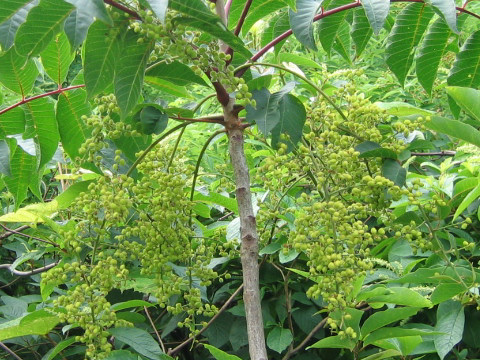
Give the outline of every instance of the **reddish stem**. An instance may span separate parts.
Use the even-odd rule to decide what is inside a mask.
[[[52,95],[79,88],[85,87],[85,84],[80,84],[82,85],[78,85],[65,88],[61,88],[45,93],[34,96],[29,98],[25,98],[18,102],[6,108],[0,110],[0,115],[1,115],[19,106],[37,99]]]
[[[228,18],[230,10],[233,0],[227,0],[227,2],[225,6],[225,13],[227,17]]]
[[[136,19],[141,20],[141,18],[137,12],[113,0],[104,0],[104,3],[108,4],[126,13],[127,13]]]
[[[240,17],[237,23],[237,25],[234,31],[234,33],[237,37],[238,36],[240,32],[244,22],[249,10],[253,0],[247,0],[245,4],[244,8]]]

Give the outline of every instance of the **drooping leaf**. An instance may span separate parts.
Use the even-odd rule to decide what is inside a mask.
[[[153,360],[158,360],[163,353],[160,348],[158,344],[148,332],[142,329],[138,328],[130,328],[120,327],[118,328],[113,328],[108,330],[115,338],[130,346],[141,355]]]
[[[461,50],[457,55],[447,80],[448,85],[463,86],[474,88],[478,88],[480,85],[480,30],[478,30],[469,37],[462,47]]]
[[[40,168],[51,160],[58,146],[58,143],[60,139],[58,128],[55,118],[54,103],[48,98],[44,97],[28,103],[24,105],[26,110],[25,112],[26,118],[26,129],[24,134],[24,138],[33,138],[37,147],[41,151],[36,155],[41,157],[38,160],[38,167]]]
[[[275,126],[279,123],[281,116],[279,106],[279,104],[283,97],[293,89],[295,83],[289,83],[279,91],[273,94],[271,94],[266,88],[253,92],[253,97],[256,101],[256,108],[249,106],[245,107],[247,111],[246,120],[252,123],[255,122],[264,135],[267,136]]]
[[[178,97],[189,98],[193,98],[189,91],[188,92],[185,86],[177,85],[163,79],[156,77],[149,76],[145,76],[145,83],[162,92]]]
[[[421,295],[417,292],[408,288],[400,287],[395,287],[385,288],[379,287],[375,289],[371,293],[365,292],[360,293],[357,297],[357,300],[366,300],[369,304],[376,303],[387,303],[415,307],[431,307],[432,303],[427,299]]]
[[[159,134],[163,132],[166,128],[168,124],[168,115],[160,110],[152,106],[147,106],[149,107],[145,107],[141,110],[139,115],[142,126],[142,132],[147,135],[154,134]]]
[[[457,209],[452,220],[453,221],[461,214],[462,214],[465,209],[474,201],[478,199],[480,196],[480,185],[477,185],[475,188],[470,191],[460,204]]]
[[[109,25],[113,25],[113,22],[105,6],[104,0],[64,0],[67,2],[75,6],[80,12],[87,14],[92,18],[94,17],[104,22]]]
[[[413,3],[406,6],[396,18],[395,24],[389,36],[386,51],[386,62],[389,68],[396,76],[402,86],[413,62],[414,55],[414,51],[427,27],[428,24],[434,13],[431,8],[422,3]]]
[[[454,0],[429,0],[436,11],[442,17],[444,21],[449,27],[453,32],[458,33],[457,24],[457,14],[456,5]]]
[[[438,116],[432,116],[431,121],[427,122],[425,125],[428,129],[443,133],[452,137],[460,139],[477,146],[480,147],[480,132],[472,126],[468,124],[463,123],[457,120],[453,120],[445,118]]]
[[[246,49],[242,41],[227,29],[219,17],[214,15],[204,3],[200,0],[169,0],[169,7],[186,15],[187,17],[177,18],[178,23],[181,23],[203,31],[223,41],[230,46],[233,50],[237,51],[247,57],[251,57],[251,53]]]
[[[0,140],[0,173],[9,176],[11,175],[10,168],[10,150],[8,144],[5,140]]]
[[[312,345],[306,348],[307,350],[311,348],[336,348],[353,350],[355,346],[355,342],[349,338],[345,338],[338,336],[340,335],[337,335],[333,336],[329,336],[322,339],[318,341]]]
[[[382,175],[387,178],[393,181],[397,185],[401,187],[405,184],[406,176],[406,171],[396,160],[390,159],[385,159],[382,168]]]
[[[52,80],[54,80],[60,87],[65,80],[69,67],[75,56],[75,53],[70,51],[70,47],[69,42],[65,33],[61,31],[47,46],[40,55],[45,71]]]
[[[272,41],[275,37],[276,38],[282,34],[286,31],[290,29],[289,18],[288,12],[284,12],[272,22],[271,27],[272,25]],[[282,40],[275,45],[274,50],[275,54],[278,55],[283,45],[286,41],[287,40]]]
[[[107,86],[111,84],[114,77],[115,66],[115,62],[120,53],[120,40],[115,36],[105,36],[110,32],[110,27],[101,21],[97,21],[90,26],[85,43],[84,74],[87,93],[89,98],[103,91]]]
[[[7,20],[14,16],[20,9],[28,3],[28,0],[3,0],[0,4],[0,23],[2,23]]]
[[[285,7],[287,7],[287,3],[283,0],[265,0],[261,1],[253,1],[250,8],[246,18],[242,27],[242,34],[245,36],[252,26],[259,20],[263,18],[267,15],[271,14]]]
[[[356,151],[360,152],[359,158],[378,157],[394,159],[397,159],[397,155],[394,151],[389,149],[383,148],[377,143],[370,141],[366,141],[354,147]]]
[[[290,62],[295,64],[295,65],[314,68],[321,69],[322,67],[316,62],[310,59],[303,56],[290,53],[287,53],[283,52],[279,54],[277,58],[279,62]]]
[[[319,10],[323,0],[297,0],[297,10],[295,13],[291,8],[289,11],[289,20],[293,33],[299,42],[308,48],[316,50],[315,41],[313,31],[313,19]]]
[[[353,22],[351,35],[353,41],[355,45],[355,53],[357,57],[361,55],[372,35],[373,31],[369,23],[363,8],[357,8],[354,12],[354,18]]]
[[[25,57],[18,55],[14,48],[12,47],[0,57],[0,82],[9,89],[25,97],[32,89],[35,80],[38,74],[38,70],[33,60],[27,60]]]
[[[463,110],[470,116],[474,119],[480,123],[480,90],[478,90],[466,87],[450,86],[446,88],[448,94],[460,107]]]
[[[409,307],[402,307],[396,308],[388,309],[384,311],[377,312],[373,314],[366,320],[362,326],[361,331],[361,336],[363,339],[370,333],[385,326],[393,323],[398,321],[406,319],[416,314],[419,310],[419,308]]]
[[[342,11],[337,13],[321,19],[319,22],[319,38],[323,48],[328,54],[330,54],[333,44],[340,30],[340,25],[344,22],[347,15],[347,11]],[[327,9],[330,10],[349,3],[351,2],[348,0],[332,0],[329,4]]]
[[[24,23],[19,27],[15,37],[15,47],[17,52],[21,55],[29,57],[39,54],[49,43],[57,32],[61,31],[65,20],[74,9],[72,5],[62,1],[52,0],[41,0],[39,5],[30,10]]]
[[[192,83],[198,83],[196,84],[207,86],[206,82],[199,76],[188,66],[178,61],[174,61],[170,63],[161,62],[149,67],[145,74],[147,76],[154,77],[158,77],[165,80],[169,81],[170,83],[183,86]]]
[[[27,153],[19,146],[16,146],[13,151],[10,145],[11,152],[14,154],[11,156],[10,167],[11,175],[3,178],[9,191],[13,194],[15,201],[15,210],[19,208],[21,204],[25,199],[27,195],[27,190],[29,186],[31,174],[36,171],[36,158],[33,156]]]
[[[408,337],[420,335],[421,336],[435,335],[439,333],[437,333],[423,329],[410,329],[395,327],[387,327],[380,329],[373,332],[367,336],[364,342],[365,346],[371,344],[379,340],[386,339],[401,337]]]
[[[87,35],[88,30],[90,26],[95,20],[90,14],[79,9],[74,9],[76,10],[72,11],[65,21],[64,30],[71,45],[73,49],[77,48],[82,44],[85,39]]]
[[[292,335],[291,330],[278,327],[274,327],[269,333],[267,337],[267,346],[278,353],[282,353],[290,344],[294,340]]]
[[[21,1],[25,3],[25,5],[19,9],[10,17],[2,23],[0,19],[0,44],[5,52],[7,50],[14,44],[14,39],[19,26],[25,22],[28,13],[34,6],[38,5],[39,0],[31,0],[27,1]],[[0,8],[0,12],[2,11]]]
[[[362,4],[365,10],[366,15],[374,33],[378,35],[380,31],[383,27],[386,19],[389,13],[390,5],[390,0],[363,0]]]
[[[82,119],[82,116],[90,114],[90,106],[86,99],[87,96],[85,90],[81,89],[76,89],[71,91],[60,93],[57,104],[56,119],[58,126],[59,133],[63,148],[69,157],[73,160],[80,156],[79,151],[80,146],[84,143],[86,139],[90,137],[90,131]]]
[[[457,301],[449,300],[440,304],[437,310],[437,322],[435,326],[435,330],[444,334],[435,337],[434,340],[435,348],[439,356],[443,360],[445,357],[451,350],[462,338],[465,320],[464,308],[462,304]]]
[[[203,346],[207,349],[216,360],[241,360],[238,356],[232,355],[229,354],[211,345],[205,344]]]
[[[351,63],[350,52],[351,44],[350,27],[348,22],[346,21],[341,23],[336,35],[335,40],[332,46],[333,49],[338,53],[349,63]]]
[[[60,341],[47,355],[45,360],[53,360],[55,357],[57,355],[69,346],[75,342],[75,337],[70,337],[70,338]],[[41,359],[44,360],[44,358]]]
[[[431,294],[431,300],[434,305],[441,303],[454,297],[455,296],[460,294],[468,290],[463,284],[459,283],[440,283]]]
[[[23,317],[0,324],[0,341],[28,335],[45,335],[60,322],[59,318],[55,315],[42,309],[33,312]]]
[[[431,94],[433,84],[437,74],[438,67],[443,56],[447,49],[449,39],[452,33],[447,24],[442,19],[437,19],[429,28],[425,37],[417,53],[416,60],[416,73],[419,81],[427,93]]]
[[[276,147],[280,140],[280,135],[284,134],[288,135],[288,141],[285,142],[289,147],[294,146],[299,142],[302,136],[303,126],[306,120],[306,112],[305,108],[300,100],[291,94],[287,94],[281,98],[278,104],[278,108],[280,113],[280,117],[278,123],[272,130],[272,146]]]
[[[24,111],[22,107],[16,107],[0,115],[0,134],[7,135],[11,135],[20,134],[24,132],[25,128],[25,115]]]
[[[168,0],[147,0],[148,3],[155,14],[159,20],[163,23],[164,23],[167,9],[168,5]]]

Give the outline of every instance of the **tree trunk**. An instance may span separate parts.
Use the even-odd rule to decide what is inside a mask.
[[[244,151],[244,145],[243,128],[241,124],[238,120],[238,116],[233,110],[234,101],[231,99],[227,106],[224,107],[224,117],[229,138],[229,151],[234,171],[236,187],[236,198],[238,205],[240,220],[241,246],[241,257],[244,287],[243,295],[246,317],[249,346],[249,351],[251,360],[267,360],[261,304],[259,281],[258,246],[258,237],[256,225],[256,219],[253,209],[252,199],[250,189],[250,181],[249,172]]]

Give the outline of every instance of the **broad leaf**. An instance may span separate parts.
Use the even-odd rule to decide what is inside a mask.
[[[168,115],[155,107],[149,106],[144,108],[139,112],[140,121],[142,128],[142,133],[149,135],[152,134],[159,134],[163,132],[166,128],[168,124]]]
[[[397,155],[394,151],[389,149],[383,148],[377,143],[370,141],[366,141],[354,147],[356,151],[360,152],[359,158],[379,157],[384,158],[397,159]]]
[[[38,70],[33,60],[28,60],[24,57],[17,54],[13,47],[0,57],[0,82],[9,89],[25,97],[32,89],[35,80],[38,74]]]
[[[95,18],[100,20],[110,25],[113,25],[113,22],[106,8],[103,0],[63,0],[73,5],[80,11],[83,13],[88,14],[91,18]]]
[[[449,27],[453,32],[458,33],[457,24],[457,14],[456,5],[454,0],[429,0],[432,5],[436,11],[443,19]]]
[[[28,14],[26,21],[19,27],[15,37],[15,47],[17,52],[21,55],[30,57],[39,54],[62,28],[65,20],[74,9],[72,5],[62,1],[54,0],[41,0],[38,6],[34,7]]]
[[[307,350],[311,348],[336,348],[353,350],[354,346],[355,348],[355,343],[352,339],[348,338],[341,337],[338,335],[334,336],[329,336],[322,339],[318,341],[312,345],[306,348]]]
[[[68,72],[69,67],[75,56],[75,53],[71,51],[69,42],[65,33],[62,32],[56,36],[54,40],[50,42],[42,53],[40,54],[42,63],[47,74],[53,80],[60,86],[61,86],[65,79]]]
[[[189,98],[193,98],[189,91],[187,91],[186,87],[177,85],[170,82],[157,77],[145,76],[145,83],[162,92],[178,97]]]
[[[480,132],[472,126],[461,122],[457,120],[453,120],[445,118],[438,116],[433,116],[431,120],[425,124],[428,129],[443,133],[455,138],[463,140],[479,147],[480,147]]]
[[[313,19],[319,10],[323,0],[297,0],[297,10],[295,13],[291,8],[289,11],[289,20],[293,33],[299,42],[308,48],[316,50],[315,40],[313,33]]]
[[[386,51],[386,62],[391,71],[393,72],[403,86],[405,79],[412,64],[414,56],[414,51],[427,27],[428,24],[434,13],[431,8],[422,3],[413,3],[406,6],[396,18],[395,24],[389,36]]]
[[[435,326],[435,330],[444,334],[435,337],[434,340],[435,348],[439,356],[443,360],[450,351],[462,338],[465,320],[464,309],[463,305],[457,301],[449,300],[440,304],[437,310],[437,322]]]
[[[70,158],[75,161],[78,156],[80,156],[79,151],[80,146],[84,143],[86,139],[90,137],[90,131],[82,119],[82,115],[90,115],[90,106],[86,99],[86,92],[82,89],[74,89],[76,90],[60,93],[57,104],[56,119],[63,148]]]
[[[69,338],[59,342],[52,350],[48,352],[46,357],[42,358],[42,360],[52,360],[61,352],[66,348],[75,342],[75,337],[71,337]]]
[[[287,3],[283,0],[265,0],[261,1],[253,1],[250,8],[246,18],[242,27],[242,34],[245,36],[250,29],[256,22],[264,17],[273,13],[287,6]]]
[[[119,39],[115,36],[105,36],[112,29],[107,25],[100,21],[96,21],[89,29],[85,43],[84,72],[85,82],[87,93],[89,98],[103,91],[107,86],[111,84],[114,77],[115,62],[119,55],[120,51],[120,44]]]
[[[207,349],[216,360],[241,360],[240,358],[234,355],[231,355],[211,345],[206,344],[202,345]]]
[[[480,123],[480,90],[473,89],[466,87],[462,87],[450,86],[446,88],[448,94],[460,107],[463,110],[470,116],[474,119]]]
[[[108,330],[116,339],[130,346],[141,355],[153,360],[157,360],[163,353],[160,348],[158,344],[148,332],[142,329],[138,328],[124,328],[113,328]]]
[[[138,360],[138,355],[134,354],[129,351],[125,350],[115,350],[110,353],[108,357],[104,358],[104,360]]]
[[[40,168],[51,160],[58,146],[58,143],[60,139],[58,128],[55,118],[54,103],[48,98],[44,97],[28,103],[24,105],[25,109],[26,129],[23,137],[27,139],[29,138],[33,138],[37,147],[40,152],[37,152],[38,161],[38,167]]]
[[[178,61],[174,61],[170,63],[160,62],[149,67],[144,75],[152,77],[158,77],[165,80],[169,81],[170,83],[183,86],[192,83],[198,83],[196,84],[207,86],[206,82],[199,76],[188,66]]]
[[[7,50],[14,44],[14,39],[17,31],[20,25],[24,23],[29,12],[34,6],[38,5],[39,0],[31,0],[27,1],[21,1],[26,4],[19,9],[10,17],[2,23],[0,19],[0,44],[5,52]],[[1,8],[0,13],[3,14]]]
[[[0,23],[1,23],[9,19],[15,15],[20,9],[28,3],[28,0],[3,0],[0,4]]]
[[[291,147],[296,145],[300,140],[302,136],[303,126],[306,120],[306,111],[304,106],[300,100],[291,94],[287,94],[286,96],[282,97],[278,105],[280,116],[278,123],[272,130],[272,146],[276,148],[280,140],[280,135],[284,134],[288,135],[288,140],[284,142]]]
[[[122,55],[116,65],[115,78],[114,83],[116,99],[123,118],[135,107],[139,98],[144,76],[145,68],[151,49],[150,44],[141,43],[137,42],[139,37],[133,32],[127,32],[122,49]]]
[[[168,5],[168,0],[147,0],[148,3],[155,14],[159,20],[163,23],[164,23],[167,9]]]
[[[338,53],[349,63],[351,63],[351,59],[350,52],[351,44],[350,27],[348,22],[345,21],[341,23],[336,35],[335,40],[332,46],[333,49]]]
[[[9,176],[11,175],[10,168],[10,150],[8,144],[5,140],[0,140],[0,173]]]
[[[364,344],[367,345],[371,344],[379,340],[385,339],[389,339],[399,337],[408,337],[420,335],[421,336],[438,335],[438,333],[421,329],[408,329],[396,327],[386,327],[373,332],[365,338]]]
[[[314,68],[321,69],[322,67],[316,62],[304,56],[294,54],[290,53],[283,52],[279,54],[277,58],[279,62],[290,62],[295,64],[295,65]],[[255,79],[251,81],[255,81],[257,79]]]
[[[85,39],[87,35],[88,30],[90,26],[95,20],[90,14],[80,9],[74,9],[65,21],[64,30],[71,45],[74,49],[78,48],[82,44]]]
[[[278,353],[282,353],[290,344],[294,340],[292,335],[291,330],[278,327],[274,327],[269,333],[267,337],[267,346]]]
[[[461,214],[462,214],[465,209],[472,203],[480,197],[480,185],[477,185],[474,189],[469,192],[458,207],[456,211],[452,220],[453,221]]]
[[[463,284],[459,283],[440,283],[435,289],[431,295],[431,300],[434,305],[441,303],[454,297],[455,296],[460,294],[468,290]]]
[[[369,22],[375,34],[378,35],[380,31],[383,27],[386,19],[388,15],[390,7],[390,0],[362,0],[362,4],[364,8]]]
[[[337,13],[321,19],[319,22],[319,38],[323,48],[329,55],[333,44],[340,30],[340,26],[345,20],[348,11],[342,11]],[[333,9],[351,2],[350,0],[333,0],[329,3],[328,10]]]
[[[24,111],[22,107],[16,107],[0,115],[0,135],[4,136],[9,135],[22,134],[25,130],[25,115]]]
[[[383,304],[387,303],[415,307],[431,307],[432,303],[427,299],[421,295],[417,292],[408,288],[400,287],[393,287],[387,288],[380,287],[373,289],[376,291],[368,292],[363,292],[358,295],[357,298],[358,301],[364,300],[371,304],[378,303]]]
[[[353,41],[355,45],[355,53],[357,57],[362,53],[371,37],[373,33],[373,31],[369,23],[363,8],[358,8],[354,10],[354,18],[353,22],[351,35]]]
[[[385,159],[384,163],[382,167],[382,175],[387,178],[393,181],[397,185],[401,187],[405,184],[406,178],[406,171],[397,161],[390,159]]]
[[[454,63],[447,80],[449,85],[464,86],[474,88],[480,87],[480,29],[471,35],[463,45],[461,50],[457,55]]]
[[[60,321],[58,317],[43,309],[32,312],[21,318],[6,322],[0,323],[0,341],[13,338],[29,335],[45,335],[57,325]]]
[[[362,326],[361,331],[361,335],[363,339],[370,333],[385,326],[398,321],[406,319],[416,314],[419,310],[419,308],[407,307],[396,308],[388,309],[384,311],[377,312],[373,314],[366,320]]]

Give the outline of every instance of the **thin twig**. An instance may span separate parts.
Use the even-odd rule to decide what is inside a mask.
[[[30,271],[20,271],[15,269],[11,269],[12,264],[0,264],[0,269],[8,269],[13,275],[20,276],[29,276],[44,272],[54,267],[59,263],[55,262],[40,268],[34,269]]]
[[[60,88],[52,91],[37,95],[29,98],[25,98],[18,102],[6,108],[0,110],[0,115],[7,112],[12,109],[37,99],[56,94],[62,93],[62,92],[85,87],[85,86],[86,85],[82,84],[81,85],[77,85],[69,87],[64,88]]]
[[[58,247],[59,245],[55,243],[48,240],[43,239],[27,234],[25,234],[19,231],[7,228],[6,226],[1,223],[0,224],[0,225],[3,229],[12,234],[16,234],[22,236],[27,237],[40,242],[46,243],[55,247]]]
[[[322,321],[317,324],[301,343],[291,351],[287,352],[287,354],[281,359],[284,360],[288,360],[291,356],[295,354],[304,348],[310,339],[314,336],[316,332],[322,328],[325,324],[328,318],[324,318]]]
[[[145,306],[144,305],[144,310],[151,325],[156,335],[163,352],[165,353],[166,352],[165,347],[162,340],[160,335],[157,329],[154,324],[147,307]]]
[[[141,18],[137,12],[127,7],[122,4],[115,2],[117,1],[109,0],[104,0],[104,3],[108,4],[130,15],[136,19],[141,20]]]
[[[241,15],[237,23],[236,27],[234,31],[234,35],[237,36],[238,36],[244,23],[245,19],[247,15],[253,0],[247,0],[244,7]]]
[[[176,116],[169,116],[170,119],[175,120],[182,121],[195,122],[210,123],[223,124],[223,117],[221,118],[207,118],[209,117],[200,118],[194,119],[196,118],[191,118]]]
[[[243,288],[243,284],[241,284],[237,289],[223,305],[219,310],[210,320],[204,327],[197,332],[195,336],[192,336],[173,349],[169,349],[168,351],[168,355],[172,356],[195,339],[196,338],[205,331],[206,331],[209,326],[226,310],[231,303],[240,292]]]
[[[426,153],[420,152],[411,152],[411,155],[414,156],[452,156],[456,155],[456,151],[452,151],[444,150],[446,151],[434,152],[424,152]]]
[[[4,233],[0,235],[0,240],[4,239],[18,232],[20,232],[24,230],[29,228],[31,226],[27,225],[23,225],[15,229],[11,229]]]
[[[18,360],[22,360],[22,358],[21,358],[13,351],[7,347],[4,343],[0,341],[0,347],[2,347],[2,348],[16,359]]]

